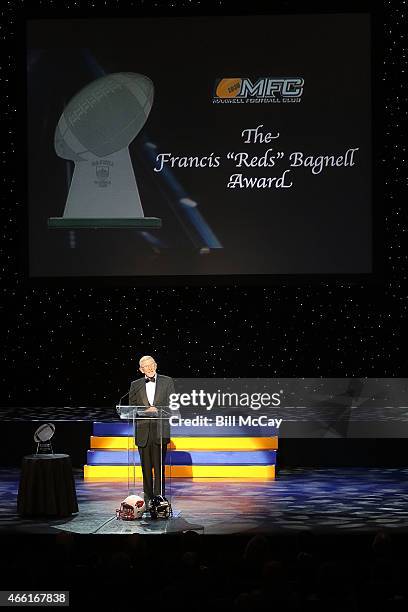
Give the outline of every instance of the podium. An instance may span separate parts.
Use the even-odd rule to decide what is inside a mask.
[[[157,484],[157,479],[159,479],[160,495],[165,495],[164,490],[164,482],[167,476],[169,480],[169,494],[165,496],[171,504],[171,472],[172,466],[171,453],[164,454],[165,447],[170,440],[170,426],[169,419],[172,414],[168,406],[155,406],[156,411],[151,411],[146,405],[127,405],[117,404],[116,410],[121,420],[126,420],[133,433],[134,444],[130,444],[130,435],[127,439],[127,458],[128,476],[127,480],[128,496],[134,494],[138,495],[141,493],[136,491],[136,473],[137,469],[141,464],[138,449],[136,445],[136,437],[138,429],[148,430],[148,435],[154,435],[159,442],[160,456],[160,474],[154,473],[154,484]],[[163,456],[166,458],[163,463]]]

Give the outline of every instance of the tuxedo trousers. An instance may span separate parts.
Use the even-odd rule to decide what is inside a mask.
[[[164,438],[162,445],[156,443],[156,442],[150,435],[146,445],[142,447],[138,446],[142,471],[144,496],[146,500],[150,500],[154,496],[162,494],[165,497],[165,461],[166,457],[168,440]]]

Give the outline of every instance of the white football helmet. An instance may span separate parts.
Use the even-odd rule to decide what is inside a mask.
[[[130,495],[122,501],[120,509],[116,509],[116,515],[117,519],[128,520],[133,520],[140,519],[146,510],[146,505],[144,499],[137,495]]]

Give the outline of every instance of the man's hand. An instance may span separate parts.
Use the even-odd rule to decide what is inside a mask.
[[[152,406],[148,406],[150,407],[145,410],[146,413],[156,413],[158,412],[156,407]]]

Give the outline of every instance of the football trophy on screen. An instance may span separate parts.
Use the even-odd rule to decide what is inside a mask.
[[[161,220],[156,217],[145,217],[142,206],[129,152],[129,145],[139,133],[145,124],[152,107],[154,92],[153,82],[143,74],[119,72],[98,78],[81,89],[68,103],[61,115],[55,131],[54,147],[58,157],[73,161],[75,165],[63,216],[48,218],[48,228],[109,228],[132,227],[141,229],[161,227]]]

